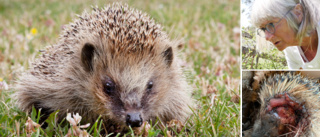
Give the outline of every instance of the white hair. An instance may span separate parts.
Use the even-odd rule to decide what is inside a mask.
[[[280,18],[284,17],[287,21],[289,26],[297,33],[296,38],[301,41],[303,37],[304,37],[308,36],[311,31],[314,30],[318,23],[320,18],[320,9],[318,5],[320,4],[319,0],[255,0],[255,1],[252,8],[251,18],[251,22],[254,26],[259,28],[262,23],[266,21],[269,21],[275,18]],[[298,18],[297,17],[291,10],[299,3],[301,4],[303,12],[303,17],[301,23],[298,22]],[[285,13],[290,12],[287,14]]]

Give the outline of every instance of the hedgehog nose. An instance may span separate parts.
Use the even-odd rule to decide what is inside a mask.
[[[128,113],[126,118],[126,122],[128,126],[135,127],[140,127],[142,125],[142,121],[143,121],[141,117],[141,114],[139,113]]]

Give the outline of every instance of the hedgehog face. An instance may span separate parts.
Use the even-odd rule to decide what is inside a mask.
[[[163,31],[161,26],[152,19],[142,12],[130,9],[126,6],[116,4],[105,9],[97,9],[91,14],[86,13],[71,25],[69,30],[63,35],[64,41],[68,41],[70,45],[76,44],[77,49],[75,52],[77,60],[73,65],[72,70],[81,70],[81,72],[77,71],[73,71],[76,78],[80,77],[86,80],[80,82],[81,87],[85,87],[85,91],[89,92],[92,104],[88,105],[90,111],[94,109],[95,113],[104,116],[104,119],[112,120],[121,125],[140,126],[142,122],[150,120],[154,121],[158,116],[163,121],[173,120],[171,119],[185,120],[189,113],[188,107],[191,103],[183,101],[186,98],[190,98],[189,92],[189,88],[175,60],[177,55],[173,52],[179,44],[171,41]],[[90,100],[86,98],[80,97],[84,100]],[[78,67],[80,62],[82,68]]]
[[[121,125],[125,125],[133,127],[140,127],[143,122],[151,119],[150,115],[153,111],[153,106],[156,100],[156,96],[162,92],[167,92],[165,91],[158,91],[155,79],[150,79],[144,84],[126,85],[126,82],[122,83],[117,81],[122,81],[122,79],[114,78],[110,78],[109,76],[105,76],[102,80],[103,90],[105,97],[102,101],[104,102],[104,110],[108,117],[112,119]],[[131,83],[139,82],[132,79]],[[139,80],[144,81],[142,77]]]
[[[92,74],[92,78],[88,80],[95,84],[90,85],[97,85],[98,88],[88,89],[93,93],[96,98],[97,113],[103,116],[103,115],[114,121],[120,125],[125,125],[133,127],[140,127],[144,121],[155,120],[157,116],[159,116],[160,111],[165,109],[167,103],[171,103],[166,99],[169,94],[174,94],[174,90],[178,89],[173,85],[177,80],[173,75],[175,69],[172,69],[173,53],[171,46],[157,46],[161,49],[146,50],[114,52],[112,48],[100,49],[96,46],[87,42],[82,48],[81,59],[82,65],[85,71]],[[116,56],[111,54],[110,53],[118,54]]]
[[[252,137],[270,137],[270,136],[274,137],[279,136],[278,131],[278,127],[279,123],[278,119],[271,115],[267,114],[266,115],[262,115],[259,119],[256,120],[253,128]]]

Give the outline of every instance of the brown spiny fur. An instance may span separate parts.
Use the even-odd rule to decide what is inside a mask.
[[[255,137],[256,136],[283,136],[283,134],[279,131],[286,131],[285,136],[319,136],[320,116],[320,100],[319,98],[320,90],[318,81],[314,80],[311,78],[305,76],[301,76],[299,72],[274,72],[276,71],[268,72],[254,72],[253,80],[249,85],[245,83],[244,85],[250,87],[256,87],[255,94],[250,96],[248,90],[253,88],[245,88],[247,90],[243,91],[243,95],[249,97],[258,95],[259,97],[254,101],[259,103],[259,106],[255,108],[251,113],[245,111],[253,110],[249,108],[243,109],[243,114],[254,114],[250,120],[254,123],[250,123],[251,127],[245,127],[248,128],[242,131],[245,133],[253,132],[246,136],[249,136]],[[296,109],[295,112],[298,117],[295,122],[297,125],[294,127],[290,125],[285,124],[281,124],[281,123],[278,117],[273,114],[278,112],[268,110],[268,107],[271,106],[270,99],[279,99],[279,96],[284,96],[287,95],[294,101],[301,106],[303,106],[301,110]],[[254,100],[252,99],[245,99],[244,103],[251,102],[247,100]],[[289,107],[284,105],[284,109],[285,108]]]
[[[133,111],[141,113],[143,121],[151,120],[155,121],[158,116],[163,123],[175,119],[185,122],[191,111],[189,107],[192,107],[191,90],[183,76],[181,68],[178,63],[177,49],[179,42],[170,40],[159,24],[157,24],[145,14],[141,12],[130,8],[126,5],[116,3],[103,9],[93,8],[92,14],[85,12],[65,29],[60,38],[58,43],[47,48],[34,62],[29,70],[21,75],[15,87],[16,91],[15,97],[17,101],[18,107],[24,111],[30,112],[33,105],[38,109],[42,108],[43,113],[48,114],[59,109],[59,119],[66,117],[67,112],[79,113],[84,118],[86,122],[94,123],[99,116],[104,120],[104,124],[112,130],[111,126],[126,128],[126,116],[127,112]],[[114,83],[114,88],[110,94],[105,86],[109,82]],[[148,84],[151,80],[153,84],[152,89],[148,90]]]

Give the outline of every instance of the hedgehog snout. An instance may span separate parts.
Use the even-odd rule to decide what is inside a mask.
[[[126,116],[126,123],[128,126],[135,127],[140,127],[142,125],[143,121],[143,120],[140,113],[138,112],[134,112],[132,113],[128,113]]]

